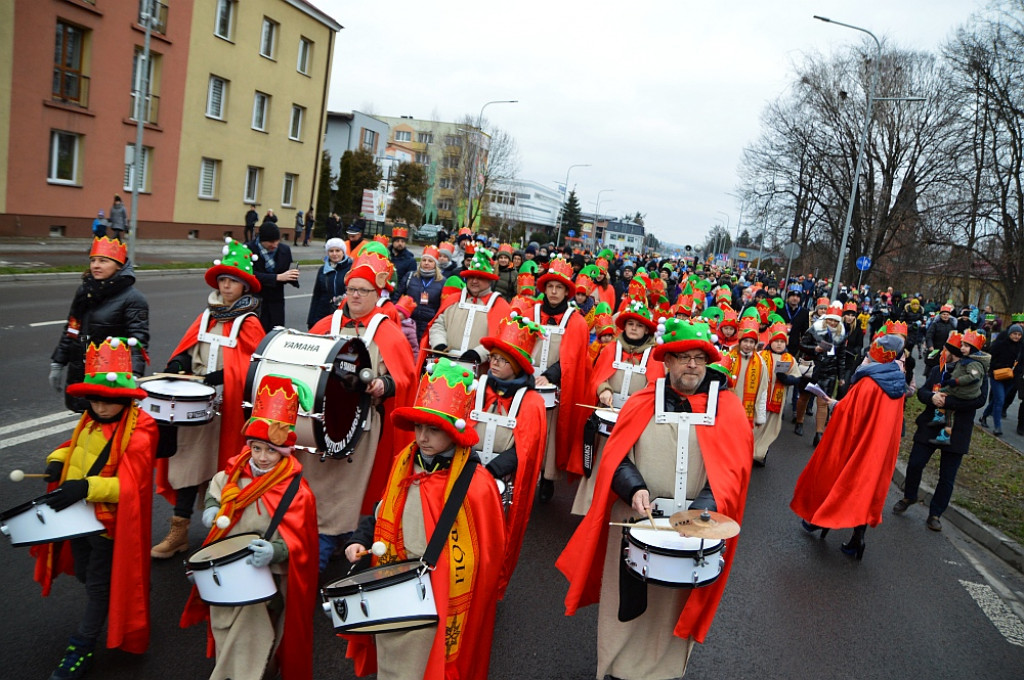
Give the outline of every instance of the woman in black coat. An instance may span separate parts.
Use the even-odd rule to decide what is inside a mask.
[[[998,381],[995,376],[995,372],[1000,369],[1013,369],[1022,352],[1022,325],[1014,324],[1009,327],[1005,333],[1001,333],[991,344],[989,350],[992,357],[989,370],[989,374],[991,382],[990,389],[991,398],[981,418],[981,423],[987,426],[987,418],[991,415],[993,419],[993,434],[1002,435],[1002,419],[1006,394],[1014,384],[1013,376]]]
[[[846,341],[846,334],[837,309],[831,306],[828,312],[821,318],[814,321],[801,338],[800,347],[802,358],[812,360],[814,365],[811,374],[802,378],[799,384],[800,395],[797,404],[795,433],[802,436],[803,432],[803,422],[807,404],[812,394],[802,389],[812,382],[823,390],[825,394],[834,399],[840,397],[840,389],[845,385]],[[812,445],[818,444],[825,429],[828,415],[828,403],[823,397],[817,397],[816,410],[816,433]]]
[[[88,400],[68,395],[64,386],[83,382],[85,354],[90,341],[101,342],[108,337],[135,338],[139,343],[131,348],[133,373],[137,376],[143,375],[146,361],[143,349],[149,343],[149,312],[147,299],[134,287],[135,279],[132,264],[127,260],[126,247],[120,242],[105,238],[95,238],[91,252],[89,270],[83,274],[82,281],[73,299],[66,324],[51,358],[49,381],[54,390],[65,393],[65,403],[68,409],[83,413],[88,406]],[[64,367],[67,367],[67,381],[63,380]]]

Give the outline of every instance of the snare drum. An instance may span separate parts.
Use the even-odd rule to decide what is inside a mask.
[[[209,544],[194,552],[186,562],[186,574],[194,583],[203,602],[213,605],[230,606],[240,606],[263,602],[272,598],[278,591],[269,566],[255,567],[245,560],[253,554],[248,547],[251,540],[262,537],[255,533],[244,533],[227,537]]]
[[[250,409],[254,400],[254,391],[265,375],[276,375],[290,378],[299,394],[299,409],[295,429],[297,447],[322,453],[335,458],[345,458],[354,451],[368,424],[371,413],[371,400],[359,375],[362,370],[371,368],[370,357],[365,345],[360,338],[319,335],[279,328],[267,335],[252,356],[245,389],[248,400],[243,406]]]
[[[82,500],[58,512],[45,503],[58,491],[54,491],[4,512],[0,514],[0,532],[9,537],[13,546],[28,546],[53,542],[103,533],[106,529],[96,517],[92,504]]]
[[[410,560],[376,567],[334,582],[322,589],[323,609],[331,619],[336,633],[376,633],[418,629],[436,625],[439,620],[431,586],[430,573],[419,560]]]
[[[617,421],[619,411],[603,410],[596,410],[595,414],[600,422],[598,426],[598,433],[607,437],[610,435],[614,426]]]
[[[214,402],[216,395],[216,388],[190,379],[163,378],[140,382],[139,386],[147,392],[147,397],[140,402],[140,408],[148,413],[159,423],[177,426],[192,426],[208,424],[215,414]]]
[[[723,570],[725,543],[720,539],[703,539],[681,536],[673,530],[657,530],[637,525],[626,530],[626,544],[624,550],[625,563],[633,576],[648,583],[673,588],[691,588],[709,585],[717,579]],[[663,517],[654,520],[659,527],[670,527],[669,518]]]
[[[554,385],[547,385],[543,386],[539,386],[535,388],[542,397],[544,401],[546,409],[550,410],[556,408],[559,402],[558,399],[558,386]]]

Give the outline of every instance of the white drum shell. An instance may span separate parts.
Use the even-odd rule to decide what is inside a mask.
[[[616,421],[617,423],[618,411],[597,410],[595,413],[598,419],[601,421],[598,427],[598,433],[605,436],[609,436]]]
[[[544,400],[545,406],[548,410],[556,408],[558,404],[557,386],[553,385],[546,385],[536,387],[537,392],[541,395]]]
[[[215,413],[214,403],[216,396],[216,388],[192,380],[170,378],[145,381],[140,383],[140,387],[146,391],[148,396],[140,401],[140,408],[148,413],[160,423],[179,426],[190,426],[203,425],[211,421]]]
[[[191,577],[203,602],[213,605],[238,606],[253,604],[271,599],[278,592],[270,566],[256,567],[245,561],[252,554],[248,547],[249,543],[260,535],[253,533],[247,533],[227,537],[197,550],[186,562],[187,575]]]
[[[681,536],[674,531],[657,530],[635,525],[627,530],[624,557],[627,566],[637,578],[648,583],[675,588],[689,588],[705,586],[716,581],[723,569],[725,544],[721,539],[701,539]],[[670,527],[669,518],[656,518],[655,523],[660,526]]]
[[[438,617],[431,584],[431,573],[421,568],[414,568],[420,563],[405,562],[373,568],[356,576],[362,583],[354,583],[352,578],[341,579],[325,587],[322,592],[324,610],[330,617],[336,633],[375,633],[417,629],[437,625]],[[399,565],[408,565],[401,573],[385,575]],[[376,573],[384,576],[375,579]]]
[[[82,500],[58,512],[45,503],[45,496],[36,499],[25,505],[22,510],[0,520],[0,532],[9,537],[13,546],[30,546],[102,533],[107,530],[96,517],[92,504]]]

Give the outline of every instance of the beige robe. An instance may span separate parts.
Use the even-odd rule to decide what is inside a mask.
[[[597,679],[602,680],[607,674],[625,680],[665,680],[683,676],[694,642],[692,638],[683,639],[675,636],[673,630],[690,590],[648,585],[648,607],[645,613],[631,621],[623,623],[618,620],[619,598],[619,566],[623,559],[620,527],[611,527],[604,561],[598,618]],[[671,498],[674,494],[676,437],[677,424],[655,425],[653,415],[651,420],[629,454],[646,482],[652,499],[659,497]],[[696,436],[696,426],[690,425],[686,493],[688,499],[696,498],[708,480]],[[621,522],[635,516],[636,512],[619,498],[612,506],[611,521]]]
[[[782,412],[776,413],[767,410],[767,419],[764,425],[754,429],[754,460],[760,463],[764,463],[770,446],[777,438],[781,431],[783,418]],[[774,390],[776,381],[774,371],[774,367],[780,356],[773,354],[772,366],[770,367],[767,391],[769,398]],[[787,375],[800,377],[800,368],[794,359]],[[788,401],[789,389],[788,387],[783,397],[783,410]]]
[[[562,472],[557,469],[556,458],[556,442],[558,414],[560,406],[546,410],[547,439],[545,447],[542,469],[542,478],[549,480],[559,480]],[[551,332],[548,359],[548,366],[558,362],[560,346],[563,335]],[[537,341],[532,356],[534,367],[539,364],[542,348],[542,341]],[[539,372],[535,372],[535,377],[539,376]],[[546,329],[554,326],[545,326]]]
[[[446,345],[449,352],[456,356],[461,355],[460,349],[462,345],[465,328],[470,314],[470,310],[461,308],[458,303],[453,303],[433,320],[429,333],[430,348],[440,345]],[[479,355],[481,363],[485,362],[489,356],[487,349],[479,342],[488,334],[488,310],[478,309],[474,314],[471,331],[464,351],[473,350]],[[460,300],[473,300],[463,288]],[[481,300],[488,300],[493,293],[488,291]]]

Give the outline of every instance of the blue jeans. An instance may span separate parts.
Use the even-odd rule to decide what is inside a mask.
[[[988,405],[983,413],[982,418],[987,418],[990,414],[993,418],[993,424],[994,430],[1001,430],[1002,415],[1006,392],[1012,384],[1012,381],[999,382],[990,376],[990,397]]]
[[[341,546],[346,542],[351,535],[351,532],[339,535],[333,535],[319,534],[319,569],[322,573],[326,568],[332,554]]]
[[[963,458],[963,454],[940,451],[939,478],[930,505],[929,514],[940,518],[948,506],[952,496],[956,476]],[[929,444],[923,444],[915,442],[910,452],[906,472],[904,490],[904,497],[912,501],[916,501],[923,470],[937,448]]]

